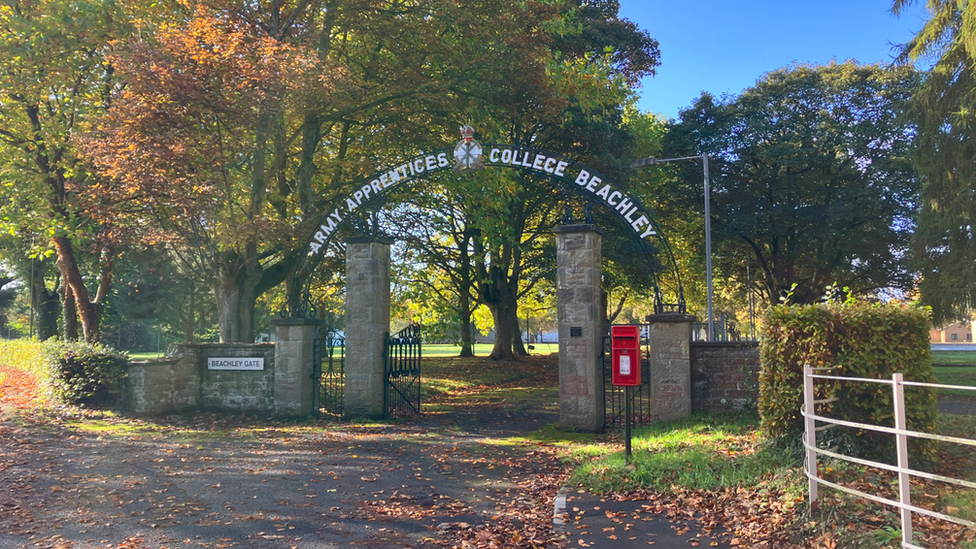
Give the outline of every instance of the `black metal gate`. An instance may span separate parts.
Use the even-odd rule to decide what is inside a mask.
[[[651,423],[650,351],[648,325],[643,325],[640,330],[641,336],[641,384],[631,389],[631,405],[634,426],[643,426]],[[605,427],[623,427],[625,416],[625,388],[612,385],[611,342],[610,335],[603,336],[602,361],[604,372],[605,394]]]
[[[314,343],[313,371],[312,376],[316,383],[316,387],[313,391],[313,408],[319,416],[339,419],[343,416],[344,398],[344,374],[345,340],[342,334],[334,330],[326,328],[319,328]]]
[[[386,418],[402,418],[420,413],[420,405],[422,341],[420,325],[411,325],[395,334],[387,335],[384,353],[385,371],[384,408]]]

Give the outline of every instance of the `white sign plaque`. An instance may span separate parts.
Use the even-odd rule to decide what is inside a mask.
[[[628,376],[631,375],[631,363],[629,355],[622,355],[619,357],[620,375]]]
[[[208,357],[208,370],[246,370],[257,371],[264,370],[264,357]]]

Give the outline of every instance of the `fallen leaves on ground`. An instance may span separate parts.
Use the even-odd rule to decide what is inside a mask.
[[[0,365],[0,399],[0,403],[8,403],[20,408],[29,408],[43,396],[36,376],[28,372],[18,369]]]

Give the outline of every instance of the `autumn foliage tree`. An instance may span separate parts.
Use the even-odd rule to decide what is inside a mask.
[[[136,227],[143,242],[165,244],[190,279],[208,280],[218,304],[221,341],[247,341],[253,336],[255,299],[290,278],[305,240],[329,204],[377,167],[430,148],[455,142],[457,125],[474,121],[484,136],[536,147],[547,143],[607,155],[619,130],[620,108],[637,78],[652,71],[657,61],[657,44],[631,23],[618,18],[616,1],[553,3],[546,1],[501,3],[478,0],[419,0],[411,3],[382,0],[310,0],[246,2],[207,0],[191,8],[180,1],[168,23],[153,22],[116,44],[109,63],[122,85],[112,97],[112,108],[81,141],[102,179],[93,190],[88,208],[103,219]],[[553,196],[517,194],[535,186],[516,181],[492,203],[468,204],[475,216],[513,216],[493,235],[486,221],[479,274],[480,299],[500,312],[496,322],[511,336],[502,339],[510,357],[518,331],[515,307],[521,278],[522,236],[509,229],[530,226],[541,234],[552,224]],[[526,204],[541,209],[519,213]]]
[[[270,2],[242,3],[217,0],[200,6],[188,19],[149,29],[146,37],[120,44],[111,60],[125,86],[97,131],[84,141],[87,152],[110,182],[98,190],[113,205],[103,211],[107,217],[137,221],[148,241],[165,242],[194,278],[208,278],[218,301],[222,341],[250,340],[255,299],[288,278],[304,240],[318,220],[325,203],[345,192],[373,166],[410,151],[430,146],[430,131],[440,128],[466,92],[463,84],[479,77],[465,69],[465,63],[492,65],[495,52],[469,37],[484,28],[467,22],[495,18],[499,8],[488,3],[433,0],[405,3],[378,0]],[[519,36],[532,33],[527,26]]]
[[[85,141],[85,148],[107,178],[96,194],[111,197],[112,207],[105,210],[105,215],[125,217],[143,227],[142,237],[150,242],[166,242],[187,272],[210,282],[218,301],[222,341],[239,341],[251,337],[254,295],[265,285],[275,285],[282,280],[260,262],[279,253],[291,234],[284,219],[295,211],[288,205],[268,215],[268,203],[276,167],[269,152],[276,126],[288,123],[288,108],[312,88],[327,94],[342,71],[322,69],[315,56],[253,28],[246,20],[202,9],[184,25],[163,26],[152,41],[137,41],[111,59],[125,85],[113,108],[102,120],[98,132]]]
[[[49,243],[56,251],[65,311],[65,336],[75,338],[80,317],[83,338],[91,343],[98,340],[101,315],[112,280],[112,267],[123,235],[120,224],[109,218],[94,224],[85,199],[99,183],[74,144],[74,136],[87,130],[95,115],[107,109],[116,81],[111,67],[103,56],[110,42],[127,34],[127,18],[118,3],[97,1],[59,2],[42,0],[29,2],[4,2],[0,7],[0,145],[0,164],[3,170],[3,226],[7,232],[21,236],[21,248],[43,259]],[[35,295],[47,295],[50,291],[41,276],[29,281],[35,288]],[[96,282],[91,289],[85,280]]]

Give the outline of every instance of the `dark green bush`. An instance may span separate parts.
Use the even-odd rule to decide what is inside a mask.
[[[928,332],[930,323],[928,309],[909,304],[875,304],[855,302],[792,306],[776,306],[767,312],[761,337],[760,410],[762,431],[773,437],[795,437],[804,429],[799,410],[802,399],[802,373],[805,363],[815,367],[832,367],[831,375],[890,380],[893,373],[902,373],[906,381],[935,383]],[[891,385],[817,380],[817,398],[837,397],[837,402],[820,410],[826,416],[867,424],[893,426],[892,390]],[[835,427],[846,435],[842,437],[828,431],[821,435],[842,443],[846,451],[867,458],[891,460],[894,441],[893,435]],[[935,389],[907,387],[906,405],[909,430],[934,433],[937,414]],[[920,439],[911,439],[913,454],[930,459],[933,455],[931,442]]]
[[[45,348],[51,377],[50,382],[53,395],[59,400],[68,404],[97,405],[114,405],[120,398],[128,358],[126,354],[107,347],[76,342],[67,342],[51,341]]]

